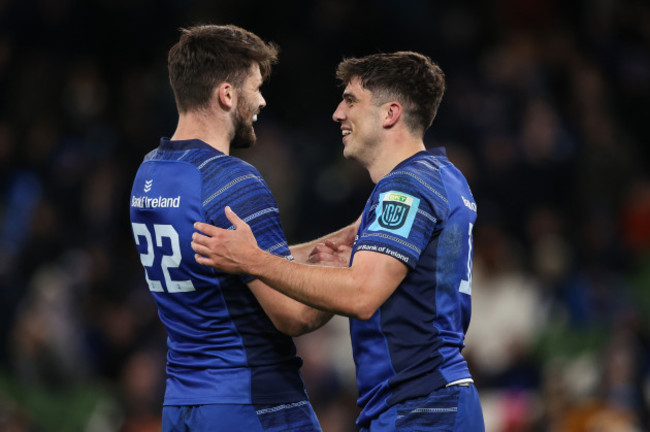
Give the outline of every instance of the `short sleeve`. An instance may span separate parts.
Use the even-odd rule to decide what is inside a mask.
[[[250,226],[260,248],[270,253],[290,259],[292,258],[282,227],[277,204],[267,184],[254,167],[241,161],[241,170],[231,170],[229,182],[211,193],[205,193],[207,202],[204,208],[208,221],[216,226],[229,229],[233,229],[232,225],[225,215],[224,210],[226,205],[230,206],[235,213]],[[255,278],[247,275],[242,277],[245,283],[249,282]]]
[[[355,246],[355,252],[362,251],[370,251],[382,253],[393,257],[407,264],[410,268],[414,268],[420,256],[431,240],[438,218],[435,214],[441,211],[435,210],[433,205],[424,185],[407,175],[397,175],[390,178],[383,179],[376,187],[365,209],[359,237]]]

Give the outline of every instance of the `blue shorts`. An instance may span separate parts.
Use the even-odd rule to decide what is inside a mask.
[[[436,390],[426,397],[410,400],[393,406],[381,414],[368,425],[360,428],[360,432],[403,432],[426,431],[465,432],[484,432],[485,428],[482,410],[477,390],[473,383],[469,385],[457,385]]]
[[[164,406],[162,412],[162,432],[230,432],[235,431],[258,432],[322,432],[317,417],[309,401],[301,401],[301,402],[273,405],[214,404],[185,406]]]

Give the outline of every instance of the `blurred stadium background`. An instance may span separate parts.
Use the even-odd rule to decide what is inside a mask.
[[[330,117],[341,96],[333,72],[341,58],[391,50],[418,50],[436,59],[448,76],[448,90],[426,145],[446,145],[451,158],[466,174],[478,203],[479,217],[475,230],[473,317],[465,349],[481,395],[489,432],[560,431],[650,431],[650,3],[641,0],[448,2],[428,0],[205,1],[175,0],[0,0],[0,431],[148,432],[158,430],[163,385],[165,336],[145,284],[128,225],[129,185],[142,156],[175,130],[176,114],[166,75],[166,52],[178,37],[178,27],[201,23],[237,24],[281,45],[280,63],[263,89],[268,105],[257,124],[258,147],[237,154],[258,167],[276,195],[289,242],[305,241],[354,220],[372,187],[366,172],[341,156],[340,134]],[[345,319],[338,319],[315,333],[297,339],[307,386],[326,432],[353,431],[356,392]]]

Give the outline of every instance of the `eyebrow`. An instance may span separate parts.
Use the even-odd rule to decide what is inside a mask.
[[[343,100],[344,99],[348,99],[354,102],[359,100],[358,99],[354,94],[348,92],[344,92],[342,95]]]

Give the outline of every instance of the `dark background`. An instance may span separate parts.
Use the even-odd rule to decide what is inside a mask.
[[[163,384],[165,336],[143,278],[128,221],[130,183],[144,154],[173,133],[177,118],[166,70],[166,56],[181,27],[200,23],[237,24],[281,45],[280,61],[262,90],[268,104],[256,124],[258,146],[236,154],[259,168],[277,198],[289,242],[306,241],[350,222],[361,212],[372,186],[366,171],[341,156],[340,130],[330,118],[341,96],[333,72],[341,59],[380,51],[415,50],[431,56],[447,74],[448,90],[425,144],[446,146],[451,159],[465,173],[479,206],[475,232],[473,314],[465,352],[479,388],[489,431],[578,431],[595,424],[607,431],[649,430],[650,397],[650,182],[649,175],[650,63],[650,5],[643,1],[522,1],[456,2],[409,0],[399,2],[337,0],[269,2],[253,1],[3,0],[0,5],[0,430],[14,431],[158,431]],[[325,432],[353,430],[356,391],[344,319],[296,341],[305,360],[304,378]]]

